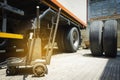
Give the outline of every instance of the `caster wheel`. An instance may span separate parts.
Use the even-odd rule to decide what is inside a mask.
[[[38,76],[41,77],[45,76],[46,73],[47,75],[48,71],[47,66],[41,63],[37,63],[33,66],[33,70],[34,76]]]
[[[15,75],[16,71],[16,67],[8,67],[6,71],[6,74],[9,75]]]

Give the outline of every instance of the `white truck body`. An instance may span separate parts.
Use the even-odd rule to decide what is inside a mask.
[[[87,4],[86,1],[88,0],[58,0],[59,4],[60,3],[67,9],[72,13],[86,24],[87,22],[86,13],[87,15],[86,6],[87,8]]]

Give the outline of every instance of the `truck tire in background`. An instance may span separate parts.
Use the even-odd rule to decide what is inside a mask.
[[[78,29],[75,27],[69,27],[71,28],[67,30],[65,40],[65,45],[68,52],[76,52],[78,50],[80,42],[80,35]]]
[[[90,40],[90,49],[92,53],[93,56],[102,56],[103,54],[102,40],[102,34],[103,22],[101,21],[95,21],[91,23],[90,26],[90,38],[89,36]]]
[[[64,28],[60,30],[60,32],[58,32],[57,44],[58,44],[58,48],[59,48],[59,50],[65,51],[64,52],[70,52],[71,54],[72,52],[76,52],[78,50],[81,41],[80,41],[80,31],[76,27],[67,27],[67,28]],[[68,29],[69,28],[69,29]]]
[[[117,53],[117,21],[115,20],[109,20],[105,22],[105,24],[103,34],[103,47],[105,54],[106,57],[116,57]]]
[[[59,51],[64,52],[65,52],[65,48],[66,50],[65,45],[64,43],[66,42],[64,42],[65,40],[64,36],[65,38],[65,31],[66,33],[65,28],[60,27],[58,28],[57,39],[57,44]]]

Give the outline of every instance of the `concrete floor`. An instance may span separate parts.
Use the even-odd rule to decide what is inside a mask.
[[[0,80],[120,80],[120,51],[119,49],[117,58],[113,58],[97,57],[92,57],[91,54],[90,50],[84,50],[80,49],[75,53],[65,53],[57,54],[53,56],[52,57],[51,63],[48,67],[49,72],[47,73],[49,74],[43,77],[33,77],[29,70],[20,69],[17,75],[13,76],[6,76],[5,71],[7,69],[0,69]]]

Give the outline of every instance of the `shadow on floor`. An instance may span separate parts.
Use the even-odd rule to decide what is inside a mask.
[[[109,59],[100,77],[99,80],[120,80],[120,51],[118,51],[117,56],[116,58]]]
[[[104,57],[105,56],[97,57],[97,58],[103,58],[104,60],[105,58],[109,60],[107,62],[105,66],[104,69],[98,80],[120,80],[120,50],[117,51],[117,57],[115,58]],[[91,53],[85,53],[85,54],[83,54],[84,57],[93,57]],[[96,58],[96,57],[95,58]]]
[[[6,76],[10,76],[21,75],[28,75],[33,74],[31,66],[30,68],[17,68],[16,71],[15,75],[8,75]]]
[[[91,57],[104,58],[108,58],[113,59],[110,57],[105,57],[104,55],[102,56],[93,56],[92,53],[86,53],[82,55],[85,57]],[[120,50],[118,50],[117,53],[117,57],[120,57]]]

